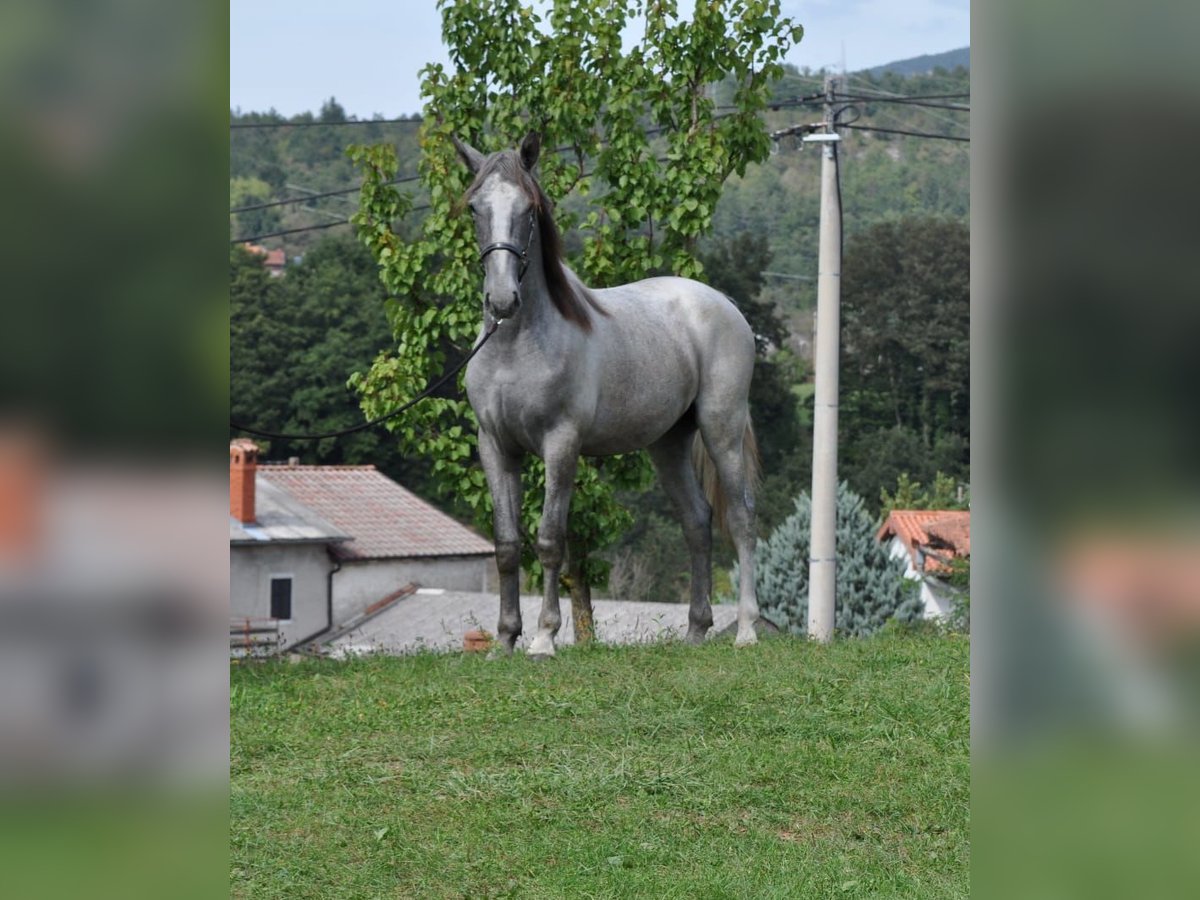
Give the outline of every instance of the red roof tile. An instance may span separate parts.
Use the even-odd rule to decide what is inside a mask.
[[[248,252],[264,258],[264,264],[269,268],[282,268],[286,266],[286,253],[282,248],[272,249],[268,249],[260,245],[245,242],[244,246]]]
[[[486,555],[495,552],[492,544],[419,498],[371,466],[259,466],[258,473],[351,536],[353,540],[334,549],[342,559],[364,559]]]
[[[948,567],[938,558],[965,557],[970,555],[970,512],[965,510],[893,510],[881,526],[877,534],[877,540],[883,541],[894,535],[904,543],[914,564],[920,565],[923,557],[923,571],[935,571],[944,570]]]
[[[952,548],[956,556],[970,556],[970,524],[969,511],[949,511],[944,515],[926,523],[924,527],[927,534],[934,542],[940,543]]]

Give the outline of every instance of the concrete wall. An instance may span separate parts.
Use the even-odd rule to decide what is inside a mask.
[[[230,551],[230,591],[231,615],[238,617],[269,618],[270,614],[270,583],[273,576],[292,576],[292,619],[279,625],[285,647],[326,626],[327,607],[328,573],[333,567],[325,544],[264,544],[249,546],[231,546]]]
[[[412,582],[422,587],[470,592],[493,591],[496,583],[494,556],[483,557],[450,557],[351,561],[343,563],[343,568],[334,575],[334,623],[341,624],[364,611],[366,607]]]

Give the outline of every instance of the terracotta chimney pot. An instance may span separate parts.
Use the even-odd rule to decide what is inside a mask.
[[[252,441],[245,438],[238,438],[230,442],[230,515],[243,524],[253,524],[256,520],[255,497],[255,479],[259,447]]]
[[[473,629],[468,631],[464,634],[463,645],[464,652],[481,652],[486,651],[491,647],[492,641],[492,636],[486,631],[479,629]]]

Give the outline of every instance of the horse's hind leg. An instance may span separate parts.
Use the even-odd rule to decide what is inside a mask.
[[[712,536],[711,531],[712,510],[698,481],[691,459],[691,449],[696,431],[695,421],[688,420],[679,423],[648,449],[663,488],[674,503],[682,525],[691,560],[691,596],[687,641],[700,644],[713,623],[710,601]]]
[[[758,642],[754,626],[759,616],[755,587],[755,520],[752,452],[749,445],[749,410],[743,402],[735,411],[720,407],[698,408],[698,421],[706,449],[716,469],[725,505],[725,524],[736,549],[739,563],[739,597],[735,646],[742,646]]]

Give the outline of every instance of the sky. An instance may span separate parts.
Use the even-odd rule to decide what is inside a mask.
[[[448,62],[440,34],[441,17],[434,0],[233,0],[230,5],[230,107],[245,112],[274,110],[285,115],[317,110],[332,95],[351,114],[366,119],[378,113],[388,118],[421,111],[419,70],[428,62]],[[788,55],[786,61],[800,67],[829,67],[854,71],[910,57],[956,49],[970,44],[968,0],[783,0],[782,11],[805,27],[805,37]],[[680,10],[690,10],[691,2],[680,0]]]

